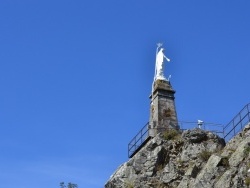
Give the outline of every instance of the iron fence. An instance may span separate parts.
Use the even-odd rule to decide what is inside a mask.
[[[249,103],[229,122],[225,127],[221,124],[203,122],[201,127],[198,126],[197,122],[181,121],[177,122],[179,127],[181,132],[182,132],[187,129],[193,127],[198,127],[203,129],[214,133],[221,137],[223,137],[225,140],[227,142],[244,128],[246,124],[250,122],[250,103]],[[129,141],[128,148],[128,156],[129,158],[134,157],[132,156],[143,147],[151,137],[149,134],[149,124],[148,122],[130,142]],[[164,128],[165,131],[168,128]]]
[[[129,143],[128,146],[128,157],[131,158],[147,141],[148,140],[150,139],[149,132],[149,123],[147,123],[139,132]]]
[[[226,142],[228,141],[238,133],[244,128],[246,124],[250,122],[250,103],[246,105],[245,105],[241,111],[223,128],[224,138]]]
[[[140,150],[151,137],[149,134],[149,121],[137,134],[129,143],[128,146],[128,156],[129,158],[133,157],[135,153]],[[223,128],[222,125],[219,124],[203,123],[202,129],[211,131],[212,132],[219,135],[221,137],[223,137],[222,128]],[[197,126],[197,122],[188,122],[180,121],[179,123],[178,121],[179,130],[181,133],[189,128],[190,128],[190,126],[196,127]],[[157,132],[162,132],[167,130],[171,128],[156,128]],[[211,130],[207,129],[212,127],[214,127],[214,129],[209,129]]]
[[[198,127],[196,128],[201,128],[202,130],[209,131],[215,134],[216,134],[221,137],[224,137],[223,128],[224,126],[221,124],[216,123],[204,122],[199,126],[198,122],[196,121],[197,122],[184,121],[180,121],[178,122],[179,126],[183,128],[183,130],[187,130],[188,129]]]

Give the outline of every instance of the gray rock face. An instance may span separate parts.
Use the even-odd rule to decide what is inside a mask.
[[[182,135],[172,140],[165,140],[163,135],[159,134],[148,142],[145,146],[128,161],[119,167],[106,184],[104,188],[177,188],[202,188],[241,188],[248,187],[250,183],[250,124],[245,127],[245,129],[234,138],[225,146],[224,140],[210,132],[199,129],[189,130],[182,133]]]
[[[185,140],[190,142],[191,143],[198,143],[202,141],[205,141],[208,137],[206,133],[207,132],[205,132],[201,129],[195,128],[197,129],[192,130],[188,130],[183,132],[182,137]]]

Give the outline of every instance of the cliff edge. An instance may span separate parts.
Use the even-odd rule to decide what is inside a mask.
[[[160,133],[146,143],[147,144],[128,161],[121,165],[111,177],[105,185],[105,188],[203,188],[239,188],[248,187],[250,183],[250,125],[249,123],[242,132],[241,132],[225,145],[225,140],[211,132],[200,129],[186,130],[181,134],[174,130],[170,130],[164,133]]]

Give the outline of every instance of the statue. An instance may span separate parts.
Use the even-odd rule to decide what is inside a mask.
[[[157,44],[156,57],[155,72],[154,80],[160,79],[161,80],[167,80],[164,76],[164,57],[169,63],[170,59],[165,56],[163,52],[164,50],[164,48],[161,48],[160,47],[163,45],[160,43]],[[159,47],[160,48],[160,49],[158,52]]]

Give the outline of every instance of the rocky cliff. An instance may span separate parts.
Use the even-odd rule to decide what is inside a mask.
[[[248,187],[250,183],[250,124],[248,124],[241,133],[240,133],[225,145],[225,141],[213,133],[199,129],[187,130],[180,134],[174,131],[169,131],[165,133],[160,133],[155,137],[148,141],[148,143],[127,162],[121,165],[111,177],[104,187],[107,188],[203,188],[239,188]]]

